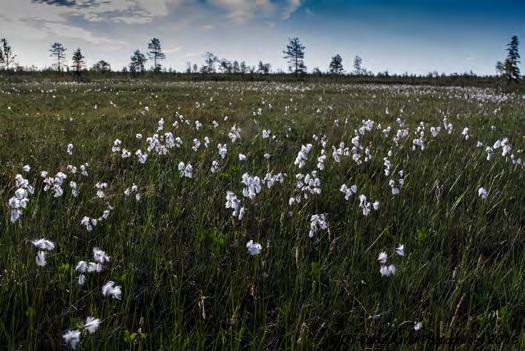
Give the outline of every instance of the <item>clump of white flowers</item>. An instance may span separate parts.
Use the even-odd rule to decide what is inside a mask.
[[[80,336],[81,332],[78,330],[68,330],[62,337],[64,341],[64,343],[70,347],[74,350],[76,349],[80,341]]]
[[[373,209],[373,210],[377,211],[379,208],[379,202],[375,201],[372,203],[368,201],[367,202],[367,197],[363,194],[362,193],[359,197],[359,202],[360,200],[359,206],[362,210],[362,212],[364,216],[368,216],[371,211],[371,205]]]
[[[261,182],[259,177],[257,176],[253,177],[246,173],[242,174],[242,179],[241,183],[245,186],[243,190],[243,196],[249,198],[253,200],[257,194],[261,191]]]
[[[347,202],[352,195],[357,193],[357,185],[355,185],[355,184],[349,187],[346,184],[342,184],[340,188],[340,193],[341,191],[344,195],[345,200],[347,200]]]
[[[51,251],[55,248],[55,244],[52,242],[48,240],[43,238],[44,239],[33,240],[32,243],[39,250],[35,259],[38,266],[43,267],[47,264],[45,256],[46,255],[46,251]]]
[[[115,153],[119,153],[121,150],[122,141],[119,139],[115,139],[112,146],[112,152]]]
[[[244,207],[241,206],[241,202],[233,192],[229,191],[227,191],[226,198],[226,203],[225,205],[227,209],[232,209],[233,211],[232,216],[238,218],[236,219],[242,220],[245,211]]]
[[[295,160],[294,163],[299,168],[303,168],[308,158],[308,154],[309,154],[312,148],[312,144],[306,144],[308,145],[303,145],[301,146],[301,150],[299,151]]]
[[[28,180],[23,177],[18,173],[15,177],[15,181],[17,189],[15,192],[14,196],[9,199],[8,204],[11,210],[11,214],[10,219],[12,223],[15,223],[20,217],[22,213],[22,210],[26,208],[29,202],[29,195],[34,193],[34,188],[30,185]]]
[[[137,157],[137,161],[138,159],[139,163],[144,164],[147,160],[148,155],[147,153],[143,153],[140,149],[136,151],[135,154]]]
[[[227,151],[227,145],[225,144],[218,144],[217,149],[218,147],[218,152],[221,158],[224,159],[226,157]]]
[[[289,205],[291,206],[297,203],[301,203],[302,199],[308,199],[310,195],[317,195],[321,194],[321,182],[317,175],[317,171],[314,170],[309,174],[304,175],[300,173],[296,175],[296,190],[301,192],[294,197],[290,198]]]
[[[388,255],[385,251],[383,251],[379,253],[377,260],[380,264],[380,272],[381,276],[385,277],[389,277],[395,274],[396,270],[396,265],[392,264],[387,265]],[[405,245],[401,244],[395,248],[395,253],[399,256],[405,256],[404,246]]]
[[[126,188],[124,192],[124,194],[127,198],[128,197],[134,194],[135,196],[136,201],[140,201],[141,197],[141,193],[140,195],[138,187],[136,184],[133,184],[130,188]]]
[[[90,232],[91,232],[97,224],[98,223],[97,219],[92,218],[85,216],[84,216],[81,221],[81,225],[83,225],[89,233]]]
[[[463,133],[461,133],[465,140],[468,140],[470,138],[469,131],[470,131],[468,127],[465,127],[462,132]]]
[[[193,174],[193,169],[192,165],[188,163],[180,162],[178,165],[178,169],[180,173],[181,178],[184,177],[188,178],[192,178]]]
[[[275,175],[274,175],[270,172],[268,173],[267,173],[265,177],[262,181],[262,183],[266,184],[266,185],[268,189],[272,188],[275,183],[280,183],[282,184],[286,175],[287,174],[279,173]]]
[[[108,186],[108,183],[104,182],[97,182],[95,185],[95,189],[97,189],[97,190],[96,194],[98,198],[105,198],[106,196],[105,192],[104,194],[104,188],[105,190]]]
[[[232,143],[235,143],[239,138],[240,140],[240,133],[241,129],[236,127],[236,125],[234,125],[231,129],[230,133],[228,135]]]
[[[212,161],[212,165],[210,169],[211,173],[216,173],[218,169],[219,165],[218,161],[214,160]]]
[[[87,262],[82,260],[77,263],[75,270],[79,272],[78,283],[79,285],[83,285],[85,283],[86,279],[85,273],[98,273],[102,272],[104,268],[104,264],[109,262],[110,258],[104,251],[100,249],[95,247],[93,250],[93,256],[94,262]]]
[[[400,170],[398,173],[399,175],[399,179],[397,183],[396,182],[394,179],[390,179],[389,181],[389,185],[391,188],[391,192],[393,196],[399,195],[400,191],[404,184],[404,170]]]
[[[121,287],[114,284],[116,283],[112,281],[108,281],[102,288],[102,292],[103,296],[109,296],[113,298],[114,299],[120,300],[121,298]]]
[[[320,231],[329,229],[328,228],[328,223],[326,222],[326,218],[325,214],[315,214],[311,216],[310,220],[310,224],[309,237],[311,238],[317,233]]]
[[[66,178],[67,180],[67,175],[62,172],[58,172],[55,176],[56,177],[46,177],[43,182],[45,184],[44,187],[44,191],[48,192],[46,191],[52,190],[54,194],[53,196],[56,198],[61,197],[64,193],[62,186],[65,180]]]

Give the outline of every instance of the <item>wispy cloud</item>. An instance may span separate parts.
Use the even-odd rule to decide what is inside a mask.
[[[288,2],[287,6],[285,6],[282,18],[285,19],[286,19],[290,18],[292,14],[298,10],[301,5],[301,0],[288,0]]]

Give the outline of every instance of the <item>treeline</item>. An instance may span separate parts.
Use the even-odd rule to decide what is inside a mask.
[[[48,52],[54,63],[51,67],[40,69],[36,67],[22,67],[16,64],[17,57],[6,39],[0,39],[0,69],[3,73],[7,72],[10,79],[14,76],[25,77],[32,75],[63,80],[74,79],[86,80],[103,78],[122,79],[142,77],[151,79],[164,80],[176,79],[181,80],[264,80],[283,81],[308,80],[365,83],[380,83],[462,85],[523,87],[523,80],[519,67],[520,61],[518,36],[513,36],[507,47],[507,56],[504,61],[496,64],[496,76],[477,76],[472,72],[460,74],[441,74],[434,72],[425,75],[401,74],[391,74],[387,71],[374,73],[366,69],[360,56],[354,56],[350,70],[345,69],[343,58],[338,54],[332,57],[325,70],[316,67],[309,73],[304,62],[306,48],[297,37],[290,39],[282,53],[288,65],[288,73],[278,70],[273,72],[271,65],[260,60],[257,65],[249,65],[245,62],[218,57],[211,52],[204,53],[202,64],[187,62],[187,69],[181,73],[169,68],[163,67],[162,62],[166,59],[159,38],[152,38],[147,44],[147,48],[144,53],[138,48],[130,55],[129,64],[118,70],[113,69],[108,61],[100,60],[88,68],[86,64],[86,59],[80,48],[73,51],[68,65],[67,50],[61,42],[53,43]],[[148,61],[153,64],[147,68]]]

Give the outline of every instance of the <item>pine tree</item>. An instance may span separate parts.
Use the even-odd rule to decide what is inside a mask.
[[[80,75],[81,71],[84,69],[85,65],[85,60],[84,62],[85,57],[82,53],[80,49],[78,48],[73,54],[72,60],[73,62],[72,68],[74,69],[76,75]]]
[[[339,55],[335,55],[337,56],[332,57],[329,68],[331,74],[342,74],[343,72],[342,57]]]
[[[17,56],[13,54],[11,47],[5,38],[4,38],[0,40],[1,45],[0,46],[0,63],[4,66],[6,70],[9,70],[10,65],[15,62],[14,61],[14,60]]]
[[[289,42],[286,48],[283,52],[285,54],[284,58],[288,60],[289,68],[290,71],[297,75],[306,73],[306,67],[304,64],[304,59],[305,47],[296,36],[295,38],[289,39]]]
[[[56,42],[52,44],[50,51],[50,57],[51,57],[55,58],[56,62],[56,66],[58,71],[62,70],[63,63],[62,65],[64,59],[66,58],[65,53],[67,49],[60,43]]]
[[[161,68],[161,64],[158,61],[162,60],[166,58],[165,54],[162,51],[160,43],[160,40],[156,38],[153,38],[148,45],[148,58],[153,60],[154,64],[153,69],[156,72],[160,72]]]
[[[354,61],[354,73],[358,75],[359,75],[363,73],[362,62],[362,58],[359,56],[355,56]]]
[[[496,66],[497,71],[506,78],[507,82],[519,82],[522,78],[519,67],[520,62],[520,56],[518,48],[519,46],[519,39],[515,34],[507,46],[507,57],[504,63],[498,62]]]
[[[145,64],[147,60],[144,54],[139,51],[140,50],[136,50],[131,57],[131,61],[129,67],[129,69],[130,73],[134,75],[139,73],[143,73],[145,69]]]

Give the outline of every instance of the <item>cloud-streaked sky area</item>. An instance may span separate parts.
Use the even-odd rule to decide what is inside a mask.
[[[135,49],[146,52],[147,42],[153,37],[159,37],[167,57],[163,64],[180,71],[185,69],[188,62],[202,64],[204,52],[211,51],[220,58],[236,59],[254,65],[260,60],[271,63],[273,69],[287,69],[282,53],[289,37],[298,36],[306,47],[305,62],[310,72],[315,66],[327,71],[330,58],[336,54],[341,54],[346,69],[350,69],[355,54],[361,56],[365,67],[375,72],[387,70],[392,73],[465,72],[471,70],[479,74],[493,74],[496,61],[505,58],[505,47],[512,35],[518,35],[525,46],[525,0],[238,0],[0,0],[0,36],[9,39],[21,65],[51,66],[52,62],[48,50],[54,41],[62,42],[68,49],[68,60],[77,46],[83,50],[89,66],[101,59],[108,60],[114,69],[120,69],[129,62],[129,58]]]

